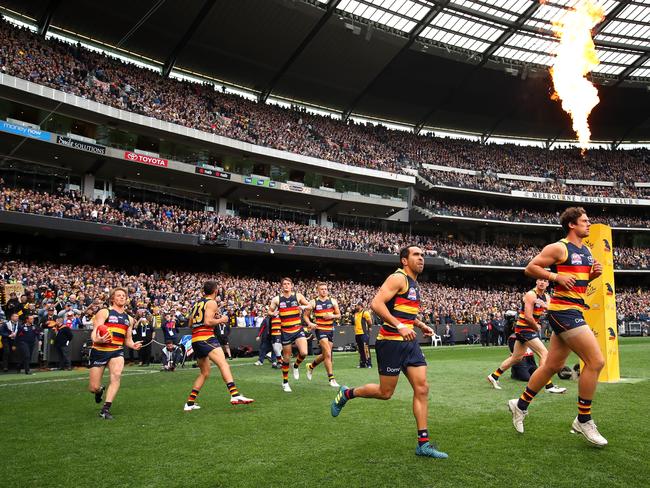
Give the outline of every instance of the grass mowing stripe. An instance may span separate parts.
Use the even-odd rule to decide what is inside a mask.
[[[323,365],[318,366],[310,383],[302,370],[299,382],[290,377],[293,393],[282,393],[280,371],[268,367],[236,368],[235,379],[242,394],[257,399],[253,405],[230,406],[228,392],[218,372],[214,370],[197,399],[203,409],[186,413],[181,409],[193,382],[193,374],[125,374],[120,392],[113,405],[114,422],[100,421],[92,396],[77,382],[51,382],[18,389],[0,389],[6,452],[21,453],[0,466],[3,486],[19,487],[90,486],[97,487],[159,487],[174,486],[217,487],[253,487],[278,485],[344,487],[452,487],[467,486],[496,487],[577,486],[637,487],[645,485],[650,473],[647,461],[647,440],[650,436],[644,399],[650,399],[650,382],[599,385],[593,408],[595,421],[611,444],[604,449],[594,449],[568,430],[576,413],[577,382],[556,380],[570,390],[565,396],[540,393],[531,405],[524,436],[514,433],[505,402],[519,395],[525,384],[502,376],[502,391],[493,390],[484,378],[505,358],[506,348],[457,347],[423,349],[429,362],[428,379],[431,386],[429,416],[430,436],[451,458],[443,461],[415,457],[416,431],[411,412],[412,391],[405,378],[400,379],[394,397],[388,401],[353,399],[335,420],[328,411],[336,390],[328,386]],[[637,378],[650,377],[650,339],[629,340],[621,339],[621,370],[624,375]],[[334,354],[334,372],[339,383],[354,386],[378,380],[376,369],[356,369],[356,354]],[[236,360],[232,366],[251,366],[254,359]],[[578,361],[573,355],[568,364]],[[79,379],[87,378],[80,370]]]
[[[0,383],[0,387],[19,385],[26,385],[59,382],[87,380],[88,376],[87,370],[84,370],[83,376],[71,378],[66,378],[52,379],[33,381],[21,381],[20,379],[10,382]],[[129,376],[146,374],[161,373],[161,370],[128,371],[128,368],[122,375],[122,377]],[[198,368],[180,368],[174,372],[193,372],[198,374]],[[245,363],[243,364],[230,364],[231,368],[236,367],[249,366],[253,366],[253,363]],[[211,369],[217,368],[214,364],[211,367]],[[107,369],[104,374],[108,374]],[[48,372],[43,372],[43,374],[48,374]]]

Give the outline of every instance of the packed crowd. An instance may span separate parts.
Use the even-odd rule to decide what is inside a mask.
[[[486,144],[460,139],[439,138],[367,124],[362,124],[309,113],[296,107],[290,109],[259,103],[217,89],[211,84],[199,84],[162,77],[159,73],[122,62],[114,58],[54,39],[45,40],[32,31],[3,22],[0,26],[0,69],[4,73],[121,109],[255,144],[352,165],[394,172],[426,163],[480,170],[557,178],[610,179],[621,182],[648,181],[645,163],[650,157],[647,150],[620,151],[591,150],[583,158],[577,149],[548,150],[510,144]]]
[[[69,310],[81,317],[81,324],[89,325],[91,316],[106,302],[110,287],[121,285],[128,288],[130,296],[129,310],[134,314],[144,310],[158,320],[167,313],[180,319],[186,317],[193,301],[199,298],[202,283],[208,279],[216,279],[220,285],[218,296],[224,312],[238,316],[263,316],[272,297],[279,293],[279,277],[246,277],[224,274],[209,275],[200,273],[153,271],[147,273],[84,265],[80,266],[29,263],[12,261],[0,264],[0,286],[9,283],[20,283],[26,288],[23,296],[13,298],[5,308],[8,314],[18,310],[45,315],[48,307],[54,307],[57,313]],[[470,322],[483,313],[488,313],[517,302],[517,292],[513,290],[475,290],[423,283],[424,312],[435,321]],[[348,323],[355,304],[360,300],[367,305],[376,291],[376,286],[350,281],[329,281],[330,292],[338,301],[344,318],[341,322]],[[316,279],[300,279],[295,281],[295,289],[310,298],[315,296]]]
[[[636,320],[650,323],[650,290],[639,287],[638,288],[616,289],[617,315],[618,319],[627,321]]]
[[[511,194],[513,190],[584,196],[619,198],[650,198],[650,188],[638,187],[625,183],[617,183],[614,187],[606,186],[566,184],[556,181],[541,182],[499,178],[494,172],[487,172],[475,175],[446,171],[437,171],[421,168],[419,171],[419,175],[434,185],[439,185]],[[605,178],[606,182],[611,178]]]
[[[452,216],[524,223],[556,223],[559,227],[559,212],[545,212],[522,208],[500,208],[490,205],[479,206],[453,203],[423,196],[413,201],[414,205],[427,209],[437,215]],[[602,213],[596,216],[590,216],[590,221],[598,223],[605,223],[613,227],[628,227],[649,228],[650,222],[648,218]]]
[[[614,250],[614,261],[617,268],[648,270],[650,269],[650,250],[641,248],[615,247]]]
[[[540,249],[528,244],[513,244],[504,237],[503,241],[495,244],[467,242],[446,237],[433,237],[346,228],[332,228],[312,226],[274,219],[243,218],[206,211],[187,210],[177,206],[132,202],[120,200],[90,201],[73,191],[63,191],[53,194],[36,192],[31,190],[3,188],[0,192],[0,210],[28,213],[159,231],[201,235],[208,240],[229,239],[293,246],[303,246],[377,254],[397,254],[405,244],[416,244],[423,248],[427,255],[443,257],[462,264],[525,266]],[[647,250],[635,248],[615,248],[617,268],[650,269],[650,256]]]
[[[74,315],[79,328],[90,327],[92,317],[99,308],[105,306],[110,288],[118,285],[125,286],[129,291],[130,301],[128,305],[130,313],[150,316],[155,326],[159,326],[167,313],[182,326],[187,324],[187,316],[193,302],[200,297],[202,283],[208,279],[215,279],[220,285],[218,296],[223,312],[235,317],[264,317],[271,298],[279,293],[279,276],[239,276],[222,273],[213,275],[182,271],[118,269],[105,266],[78,265],[8,261],[0,264],[0,287],[15,283],[24,286],[23,293],[12,295],[3,309],[8,318],[13,312],[25,316],[33,313],[46,320],[50,309],[57,315]],[[477,323],[495,314],[518,309],[521,302],[522,290],[514,287],[483,287],[421,282],[422,311],[426,319],[434,324],[455,323]],[[362,301],[367,307],[377,290],[377,285],[345,280],[329,280],[330,294],[337,298],[343,315],[341,324],[350,324],[355,303]],[[650,290],[617,290],[617,301],[620,312],[626,316],[647,318],[650,311]],[[295,290],[310,298],[315,296],[316,279],[304,278],[295,280]],[[256,320],[249,321],[237,320],[234,324],[259,324]]]

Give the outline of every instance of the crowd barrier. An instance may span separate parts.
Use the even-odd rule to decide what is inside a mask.
[[[51,366],[59,364],[59,355],[53,343],[54,335],[53,331],[45,330],[43,339],[44,345],[40,351],[36,347],[32,359],[32,364],[44,363]],[[231,350],[235,351],[239,346],[251,346],[256,353],[260,344],[255,340],[259,332],[259,328],[232,328],[229,338]],[[71,362],[79,364],[82,359],[82,350],[84,343],[90,340],[90,330],[72,330],[73,338],[70,344]],[[355,344],[354,328],[350,326],[339,326],[334,328],[334,348],[341,350],[347,345]],[[454,325],[456,343],[465,343],[469,334],[479,335],[479,326],[474,324],[465,324],[463,325]],[[165,341],[162,330],[157,329],[154,334],[154,341],[151,345],[152,362],[160,362],[161,352]],[[125,353],[126,360],[139,360],[137,352],[126,348]],[[370,336],[370,346],[374,346],[379,327],[373,325]],[[431,344],[431,340],[424,337],[420,331],[416,330],[418,342],[424,345]],[[18,351],[11,351],[10,362],[17,364],[20,359]],[[192,333],[189,328],[181,328],[178,337]],[[443,335],[444,327],[438,326],[434,328],[439,335]],[[316,340],[312,341],[316,347]]]

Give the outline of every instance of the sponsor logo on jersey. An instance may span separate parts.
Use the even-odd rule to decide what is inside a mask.
[[[408,292],[407,299],[415,301],[417,298],[417,293],[415,288],[413,287],[411,287]]]

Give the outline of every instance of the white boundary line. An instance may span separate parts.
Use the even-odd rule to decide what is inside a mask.
[[[67,378],[61,378],[44,380],[36,381],[17,381],[2,383],[0,383],[0,387],[24,385],[49,383],[64,382],[86,380],[89,378],[86,376],[79,376],[81,377]],[[157,373],[160,371],[142,371],[140,372],[133,372],[122,374],[122,377],[127,376],[143,375]]]
[[[87,374],[83,376],[81,376],[70,378],[64,378],[48,379],[36,381],[16,381],[0,383],[0,388],[10,386],[17,386],[64,382],[88,380]],[[121,377],[161,373],[160,369],[151,371],[132,371],[123,373]],[[255,363],[244,363],[242,364],[230,364],[230,367],[253,366]],[[198,368],[186,368],[182,369],[178,369],[174,372],[179,372],[198,371]],[[212,365],[212,369],[217,366]]]

